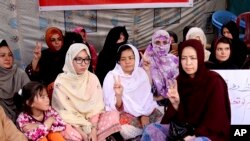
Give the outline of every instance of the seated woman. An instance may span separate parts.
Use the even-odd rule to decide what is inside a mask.
[[[232,47],[231,40],[225,37],[221,37],[220,40],[219,38],[215,44],[214,48],[211,52],[210,59],[211,61],[206,62],[206,64],[207,68],[212,69],[238,69],[237,65],[235,65],[232,61]]]
[[[180,65],[179,69],[180,73],[176,80],[172,82],[168,91],[168,95],[170,102],[163,118],[161,122],[163,124],[151,124],[145,129],[141,140],[143,141],[151,139],[159,141],[168,141],[172,138],[169,123],[175,122],[184,123],[188,123],[192,126],[194,130],[193,135],[189,134],[179,137],[179,140],[194,140],[200,138],[215,141],[228,141],[229,139],[231,116],[230,109],[230,105],[227,86],[223,78],[217,73],[213,71],[209,71],[205,66],[204,61],[204,50],[203,46],[199,41],[192,39],[185,41],[181,44],[179,52],[180,60]]]
[[[0,39],[0,104],[4,110],[7,116],[14,122],[15,122],[17,116],[16,113],[16,107],[14,103],[14,96],[24,85],[30,81],[27,75],[22,69],[18,68],[14,61],[13,53],[11,51],[6,41]]]
[[[81,137],[77,140],[85,140],[89,139],[93,141],[101,141],[110,135],[120,130],[119,117],[119,113],[115,111],[113,112],[104,112],[104,105],[102,89],[99,81],[97,77],[92,73],[87,70],[90,64],[91,57],[88,48],[85,44],[79,43],[73,43],[70,47],[66,55],[65,64],[63,68],[63,73],[59,74],[55,81],[54,89],[52,97],[52,106],[59,114],[66,123],[74,127],[78,132],[74,132],[74,135],[70,136]]]
[[[27,66],[25,70],[29,77],[32,81],[38,81],[43,83],[48,87],[49,91],[58,74],[62,72],[62,68],[64,64],[65,58],[65,56],[67,49],[64,49],[63,43],[64,37],[62,32],[59,28],[55,27],[51,27],[46,30],[45,36],[45,40],[48,47],[47,49],[43,50],[42,49],[42,44],[38,42],[37,41],[36,46],[34,50],[34,56],[31,63]]]
[[[166,105],[166,101],[167,95],[168,87],[167,81],[176,79],[179,73],[178,66],[178,59],[179,58],[174,55],[169,53],[171,43],[169,33],[164,30],[158,30],[153,34],[152,39],[152,41],[148,46],[144,54],[147,56],[149,60],[151,65],[150,69],[150,73],[153,81],[153,92],[155,96],[155,99],[160,102],[157,102],[161,105]]]
[[[134,138],[142,134],[142,128],[150,123],[159,121],[162,116],[162,113],[156,109],[158,107],[156,101],[153,100],[153,95],[151,91],[149,63],[144,56],[145,61],[143,66],[144,68],[139,67],[139,60],[140,58],[138,50],[133,46],[128,44],[126,44],[119,47],[117,55],[116,64],[115,68],[107,74],[104,80],[103,86],[105,105],[107,111],[120,111],[120,123],[122,124],[122,128],[120,132],[124,139],[129,139]]]

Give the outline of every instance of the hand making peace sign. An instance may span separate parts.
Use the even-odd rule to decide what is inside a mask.
[[[42,44],[41,42],[36,42],[36,46],[33,52],[35,53],[33,53],[34,55],[34,59],[39,60],[40,60],[41,56],[41,52]]]
[[[121,97],[123,92],[123,86],[121,84],[120,76],[113,76],[114,80],[114,84],[113,88],[115,92],[116,95]]]
[[[170,101],[175,109],[177,110],[180,102],[180,99],[178,91],[177,82],[176,80],[172,81],[167,80],[169,81],[165,82],[169,84],[168,93],[169,94],[167,94]]]

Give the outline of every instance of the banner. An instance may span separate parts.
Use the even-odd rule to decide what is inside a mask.
[[[87,10],[108,9],[125,9],[144,8],[156,8],[177,7],[189,7],[193,6],[193,0],[39,0],[39,10],[41,11],[45,11],[66,10]]]

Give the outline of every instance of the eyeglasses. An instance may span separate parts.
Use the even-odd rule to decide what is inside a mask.
[[[74,61],[78,64],[82,64],[83,61],[85,64],[89,64],[91,60],[89,57],[87,58],[76,57],[75,59],[74,57]]]

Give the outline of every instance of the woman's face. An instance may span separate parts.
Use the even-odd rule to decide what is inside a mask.
[[[223,35],[228,38],[231,39],[233,39],[233,37],[229,30],[228,29],[224,27],[223,30]]]
[[[59,34],[55,34],[51,36],[50,40],[52,45],[56,51],[59,51],[61,48],[63,44],[63,41],[62,36],[61,38]]]
[[[84,73],[88,68],[90,63],[90,59],[86,51],[84,50],[83,50],[79,52],[73,60],[73,66],[77,74],[80,75]]]
[[[135,56],[132,50],[133,49],[126,49],[128,50],[124,50],[121,54],[121,56],[119,62],[124,73],[127,74],[131,75],[134,69],[135,65]]]
[[[125,41],[125,37],[123,33],[120,33],[120,36],[116,43],[118,44],[124,42]]]
[[[5,46],[1,46],[3,47],[0,47],[0,66],[3,68],[8,69],[12,68],[13,64],[13,55],[9,48],[10,47]]]
[[[196,72],[197,72],[198,68],[198,63],[196,50],[192,47],[187,47],[183,49],[181,56],[181,64],[184,71],[192,78],[194,77]]]
[[[230,49],[230,45],[225,43],[219,43],[218,42],[217,47],[215,51],[216,58],[219,62],[223,62],[228,60],[230,56],[231,51]]]

